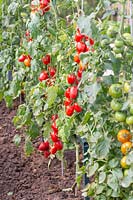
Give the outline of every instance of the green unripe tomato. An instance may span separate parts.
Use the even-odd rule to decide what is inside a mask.
[[[128,82],[126,82],[125,81],[124,86],[123,88],[125,93],[129,93],[130,89],[130,86]]]
[[[123,36],[125,40],[125,42],[128,42],[126,43],[132,46],[133,46],[133,39],[130,33],[124,33]]]
[[[128,176],[128,169],[125,169],[124,172],[124,176]]]
[[[122,112],[117,112],[116,111],[115,116],[116,121],[120,122],[124,122],[126,118],[126,114]]]
[[[113,99],[111,102],[111,106],[112,110],[116,111],[120,111],[121,107],[122,109],[122,104],[117,101],[115,100],[117,99]]]
[[[116,39],[114,43],[116,48],[120,48],[124,46],[124,42],[121,40]]]
[[[115,57],[118,59],[122,59],[123,57],[121,53],[117,54],[115,54]]]
[[[130,107],[130,114],[132,114],[133,116],[133,104],[131,104]]]
[[[106,33],[108,37],[109,36],[110,38],[114,38],[116,36],[117,32],[118,32],[117,27],[112,25],[112,26],[109,27]]]
[[[129,125],[133,125],[133,116],[128,116],[126,119],[126,123]]]
[[[109,89],[109,95],[114,98],[118,98],[122,96],[122,86],[119,84],[112,84]]]
[[[108,46],[109,42],[110,43],[109,39],[103,39],[101,42],[101,47],[103,47],[103,48]]]
[[[114,53],[119,54],[119,53],[123,53],[124,49],[123,48],[119,48],[115,47],[113,49]]]

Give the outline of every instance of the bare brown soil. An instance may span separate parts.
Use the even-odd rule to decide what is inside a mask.
[[[71,187],[74,182],[75,176],[75,155],[74,151],[70,151],[66,152],[67,167],[64,171],[64,177],[61,176],[61,163],[56,159],[54,159],[49,170],[47,166],[49,161],[43,157],[40,153],[35,152],[32,156],[28,157],[24,156],[23,145],[23,141],[20,147],[16,147],[12,140],[15,134],[21,134],[23,135],[22,131],[16,130],[12,123],[13,116],[15,115],[18,104],[16,101],[12,109],[7,109],[3,101],[0,105],[0,200],[61,200],[65,199],[70,200],[82,200],[81,194],[82,193],[78,192],[76,197],[73,192],[67,192],[61,191],[65,188]]]

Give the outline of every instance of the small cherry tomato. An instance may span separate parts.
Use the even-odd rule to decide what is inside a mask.
[[[63,145],[61,141],[60,140],[56,142],[55,142],[54,146],[58,149],[56,150],[62,150],[63,149]]]
[[[50,135],[53,142],[57,142],[59,140],[58,135],[54,132],[53,131]]]
[[[74,106],[72,105],[68,106],[66,108],[66,115],[68,116],[72,116],[74,112]]]
[[[82,112],[82,107],[77,104],[79,103],[74,103],[74,110],[79,113]]]
[[[132,143],[130,142],[126,142],[122,144],[121,147],[121,152],[125,155],[130,151],[132,147]]]
[[[80,60],[79,55],[75,55],[74,58],[74,62],[79,63],[80,63]]]
[[[74,84],[75,80],[76,80],[76,76],[73,74],[69,74],[67,78],[67,82],[70,84]]]
[[[43,64],[48,65],[51,61],[51,56],[47,54],[47,55],[42,58],[42,60]]]
[[[50,153],[53,154],[54,154],[58,151],[57,150],[56,146],[52,146],[50,149]]]
[[[70,98],[75,99],[77,97],[78,93],[78,87],[76,86],[72,86],[70,89]]]
[[[129,142],[130,141],[132,137],[129,131],[125,129],[123,129],[119,131],[117,135],[117,137],[118,141],[122,143]]]
[[[43,143],[42,141],[38,148],[38,150],[43,151],[49,150],[49,142],[48,141],[44,141]]]
[[[125,168],[129,168],[128,164],[127,166],[126,158],[128,157],[124,156],[121,160],[121,167],[125,169]]]
[[[24,65],[27,67],[30,67],[31,65],[31,60],[28,58],[27,57],[24,61]]]
[[[65,95],[66,98],[70,98],[70,88],[67,88],[64,95]]]

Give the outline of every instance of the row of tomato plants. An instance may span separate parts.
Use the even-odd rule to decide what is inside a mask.
[[[100,1],[95,11],[88,16],[83,15],[78,17],[79,11],[72,16],[72,20],[70,16],[66,20],[60,16],[61,9],[69,6],[73,10],[78,7],[76,2],[67,2],[63,3],[45,0],[39,1],[35,0],[30,3],[26,2],[22,5],[14,1],[9,5],[3,5],[4,12],[3,21],[7,31],[3,31],[3,43],[1,57],[2,68],[1,91],[0,96],[6,100],[7,106],[11,106],[13,100],[20,95],[24,95],[25,102],[19,106],[17,114],[13,121],[17,128],[25,127],[25,145],[24,149],[26,154],[29,155],[35,150],[32,141],[39,136],[40,140],[39,151],[44,152],[44,156],[53,159],[56,155],[59,159],[63,159],[63,152],[67,149],[73,148],[78,145],[78,138],[85,139],[89,145],[88,152],[89,156],[87,160],[83,160],[83,166],[78,166],[78,175],[76,180],[79,185],[84,173],[88,175],[92,181],[83,189],[83,196],[93,196],[96,200],[109,199],[124,199],[131,200],[133,193],[132,185],[133,175],[132,124],[133,126],[132,111],[133,99],[132,76],[131,72],[132,68],[132,52],[133,40],[130,34],[130,29],[122,18],[122,23],[111,21],[109,17],[110,15],[106,1]],[[21,140],[21,136],[17,134],[14,138],[14,142],[18,145]],[[6,77],[11,69],[13,81],[9,81]],[[97,16],[101,9],[104,14],[101,21]],[[123,15],[125,12],[126,1],[122,1],[123,11]],[[108,5],[112,5],[109,0]],[[8,11],[8,17],[5,16]]]

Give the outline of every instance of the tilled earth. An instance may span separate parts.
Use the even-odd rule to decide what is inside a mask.
[[[23,145],[23,141],[20,147],[16,147],[12,141],[15,134],[19,134],[23,135],[22,131],[16,130],[12,123],[13,116],[15,115],[18,103],[19,102],[15,102],[12,109],[7,109],[3,101],[0,105],[0,200],[61,200],[65,199],[70,200],[82,200],[81,194],[79,190],[76,197],[73,192],[67,192],[61,191],[66,188],[70,188],[73,185],[75,177],[75,152],[71,151],[66,152],[67,167],[64,171],[64,177],[61,176],[61,163],[56,159],[54,159],[48,171],[48,160],[43,157],[40,153],[35,152],[32,156],[28,157],[24,156]]]

